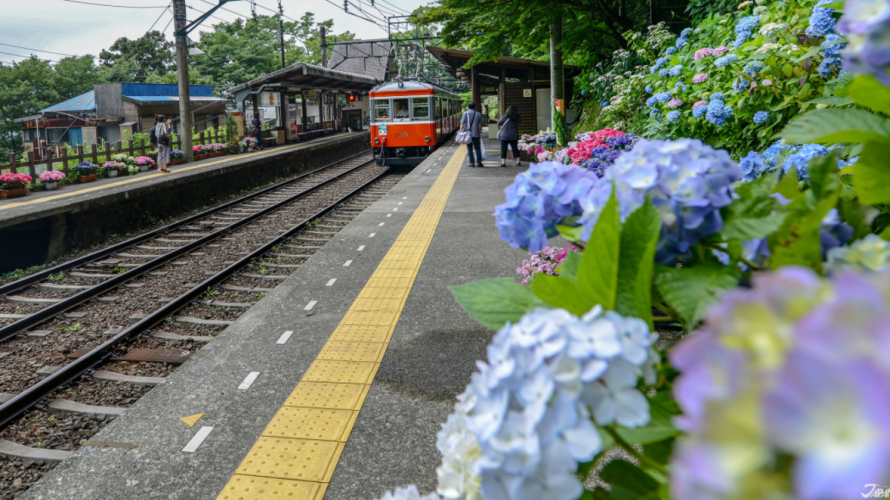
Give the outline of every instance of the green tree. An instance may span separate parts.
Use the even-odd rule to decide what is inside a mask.
[[[0,65],[0,153],[3,159],[0,163],[7,163],[9,153],[21,154],[22,150],[20,135],[21,125],[13,123],[14,119],[36,114],[40,110],[63,100],[56,89],[56,75],[50,62],[33,57],[10,65]]]
[[[125,37],[119,38],[106,50],[102,50],[99,55],[100,64],[106,68],[106,81],[119,81],[144,82],[150,73],[157,73],[161,75],[171,72],[175,72],[175,43],[167,40],[164,34],[158,31],[151,31],[139,38],[131,40]]]

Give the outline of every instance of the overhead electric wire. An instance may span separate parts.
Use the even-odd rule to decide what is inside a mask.
[[[83,4],[87,5],[108,7],[117,8],[140,9],[165,9],[168,7],[156,6],[127,6],[106,4],[89,2],[85,2],[80,0],[62,0],[72,3]]]
[[[172,5],[172,0],[171,1],[164,10],[155,21],[149,29],[148,31],[149,33],[152,31],[154,27]]]
[[[375,14],[372,14],[363,10],[360,5],[356,5],[355,3],[350,0],[347,0],[348,4],[358,9],[361,13],[366,15],[366,16],[375,20],[379,22],[386,23],[385,15],[382,19]]]
[[[379,28],[386,31],[386,28],[382,26],[377,22],[373,20],[366,18],[345,10],[344,12],[348,14],[358,18],[372,23]],[[341,7],[330,0],[325,0],[326,2],[331,4],[340,9]]]
[[[272,12],[276,14],[280,14],[279,12],[258,3],[259,2],[254,2],[254,5],[258,6],[264,9]],[[291,18],[288,16],[281,14],[283,17],[295,22],[299,22],[298,20]]]
[[[385,0],[378,0],[376,1],[384,3],[392,7],[397,11],[401,11],[405,15],[409,15],[412,13],[404,9],[399,7]]]
[[[0,43],[0,45],[8,46],[17,48],[25,50],[29,50],[38,52],[42,52],[68,57],[77,57],[79,56],[68,54],[60,53],[49,51],[44,50],[25,47],[15,45],[6,43]]]
[[[26,60],[31,58],[32,56],[37,57],[33,54],[27,56],[11,53],[0,51],[0,54],[3,54],[12,56],[16,57],[20,57]],[[46,59],[41,59],[37,58],[40,60],[43,60],[51,62],[57,62],[56,60]]]

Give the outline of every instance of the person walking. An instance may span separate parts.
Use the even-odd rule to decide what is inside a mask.
[[[498,122],[499,131],[498,136],[501,142],[501,167],[506,167],[507,146],[511,148],[513,155],[516,160],[515,166],[520,166],[520,159],[518,148],[519,133],[518,128],[520,121],[520,116],[516,107],[512,105],[508,107],[505,113]]]
[[[164,173],[169,173],[167,166],[170,161],[170,134],[168,130],[167,119],[162,115],[158,115],[156,118],[157,122],[154,130],[157,141],[158,152],[157,159],[158,168]]]
[[[257,143],[256,145],[256,149],[262,149],[262,130],[261,128],[262,124],[258,114],[255,114],[252,123],[252,131],[253,135],[255,135]]]
[[[483,167],[482,161],[481,144],[482,114],[474,110],[476,106],[474,102],[468,103],[468,109],[461,118],[461,130],[470,130],[471,142],[467,144],[469,160],[469,167]],[[476,155],[474,160],[474,148]],[[474,161],[478,159],[478,164]]]

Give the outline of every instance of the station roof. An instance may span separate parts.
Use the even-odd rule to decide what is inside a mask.
[[[132,102],[139,105],[159,105],[179,103],[179,95],[166,96],[148,95],[150,96],[134,95],[125,95],[121,98],[125,101]],[[210,96],[190,96],[189,103],[197,103],[208,104],[216,102],[221,103],[228,102],[228,99],[221,98]]]
[[[41,113],[69,113],[73,114],[82,113],[95,113],[96,109],[95,91],[90,91],[57,104],[41,110]]]
[[[367,40],[365,41],[351,41],[330,45],[331,54],[327,68],[353,74],[367,76],[382,81],[386,80],[388,71],[392,74],[397,72],[391,52],[393,44],[388,40]]]
[[[293,65],[261,76],[244,84],[233,87],[229,91],[233,93],[249,89],[256,90],[263,85],[281,87],[277,90],[290,90],[295,91],[317,89],[350,92],[366,92],[382,82],[382,80],[374,77],[325,68],[305,63],[298,63]],[[270,92],[277,89],[269,88]]]
[[[529,69],[550,71],[550,62],[502,56],[495,61],[487,61],[473,66],[479,74],[499,77],[501,68],[504,68],[506,77],[527,80],[529,76]],[[454,76],[461,70],[465,68],[466,63],[474,56],[475,52],[429,46],[427,48],[436,58],[450,69],[450,73]],[[564,65],[565,77],[573,77],[579,75],[584,68],[570,65]]]

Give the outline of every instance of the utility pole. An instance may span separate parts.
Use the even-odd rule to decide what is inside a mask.
[[[284,36],[283,19],[283,8],[281,0],[279,0],[279,8],[280,16],[279,20],[280,34],[281,62],[282,69],[286,67],[285,56]]]
[[[187,37],[185,30],[187,22],[185,0],[173,0],[174,9],[175,29],[177,34],[175,38],[179,96],[181,145],[185,163],[193,161],[192,138],[192,130],[190,110],[190,97]]]
[[[556,113],[553,109],[556,105],[558,100],[563,102],[560,112],[564,112],[564,78],[563,53],[559,46],[562,42],[563,28],[563,20],[561,14],[551,25],[550,51],[551,65],[551,113]],[[552,129],[556,130],[556,117],[554,114],[551,121]]]
[[[326,28],[322,25],[320,28],[320,42],[322,54],[322,67],[327,67],[327,58],[326,35]]]

